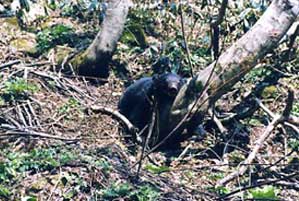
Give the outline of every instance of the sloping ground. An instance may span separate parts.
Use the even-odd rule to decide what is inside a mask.
[[[4,26],[0,27],[0,125],[0,200],[81,200],[217,200],[231,192],[248,186],[252,187],[250,192],[243,189],[241,193],[236,192],[231,196],[222,199],[236,199],[256,197],[277,200],[299,200],[298,174],[290,178],[286,176],[299,172],[298,145],[296,148],[296,136],[294,131],[280,127],[265,144],[253,164],[247,164],[250,168],[246,175],[231,183],[226,187],[216,187],[216,182],[237,168],[239,164],[250,153],[255,141],[264,131],[269,119],[261,109],[253,116],[240,122],[234,120],[224,125],[229,129],[225,136],[221,134],[214,123],[207,118],[204,125],[207,131],[205,136],[195,136],[183,142],[181,147],[175,150],[156,151],[143,161],[141,170],[137,179],[138,165],[134,165],[140,159],[140,147],[133,144],[121,123],[108,114],[96,113],[89,109],[92,105],[116,109],[117,102],[123,90],[124,80],[112,73],[106,84],[96,84],[76,76],[67,76],[60,72],[42,56],[36,59],[11,46],[9,41],[25,35],[13,26],[9,28]],[[127,48],[120,45],[118,57],[128,61],[131,73],[138,76],[149,72],[144,66],[150,66],[146,53],[136,54],[123,58],[128,52],[120,52]],[[217,105],[226,112],[235,104],[241,100],[241,96],[251,89],[252,82],[246,82],[238,86]],[[273,112],[279,112],[283,106],[286,92],[281,88],[270,87],[264,95],[266,104]],[[295,85],[295,94],[298,94],[299,80],[291,77],[282,81],[285,85]],[[145,63],[139,64],[142,56]],[[256,186],[257,190],[251,190]]]
[[[22,197],[54,200],[62,198],[72,200],[84,200],[88,199],[101,200],[109,200],[122,197],[126,200],[148,200],[156,198],[160,200],[215,200],[222,193],[228,193],[227,188],[215,189],[216,181],[224,176],[229,169],[228,163],[235,167],[250,151],[249,147],[263,131],[265,127],[255,125],[249,133],[247,128],[241,125],[233,127],[229,136],[221,137],[213,127],[208,130],[214,133],[209,133],[205,139],[195,138],[183,143],[181,149],[153,153],[150,157],[150,162],[147,158],[143,163],[139,179],[136,179],[137,166],[132,167],[139,158],[135,146],[123,138],[128,137],[120,123],[108,115],[97,113],[87,109],[91,106],[98,105],[115,109],[122,90],[122,81],[112,75],[105,85],[96,85],[75,76],[67,77],[58,72],[51,71],[51,66],[46,62],[40,61],[38,66],[33,63],[21,63],[1,68],[1,91],[2,95],[1,110],[1,150],[0,177],[1,183],[0,194],[3,199],[17,200]],[[250,178],[256,181],[279,176],[271,174],[284,174],[299,170],[294,153],[286,157],[283,145],[284,136],[277,134],[277,139],[273,139],[263,149],[256,160]],[[296,200],[298,196],[296,190],[279,189],[280,196],[287,195],[286,200]],[[10,57],[2,60],[2,64],[17,59],[26,60],[23,56],[14,53],[2,46]],[[286,158],[278,164],[274,163],[284,157]],[[274,164],[271,168],[263,169],[269,164]],[[227,153],[222,157],[223,151]],[[292,181],[297,181],[295,176]]]
[[[200,188],[190,186],[182,177],[181,173],[186,171],[177,169],[170,173],[155,174],[142,170],[139,180],[135,179],[136,167],[131,167],[139,158],[128,151],[129,144],[122,139],[127,136],[118,122],[109,116],[102,114],[95,114],[85,108],[94,105],[99,105],[115,109],[121,90],[119,84],[120,80],[112,77],[107,84],[95,86],[75,77],[69,78],[57,73],[48,70],[49,65],[34,67],[27,67],[23,64],[18,64],[0,69],[2,77],[1,84],[3,98],[1,108],[1,165],[3,169],[0,173],[3,184],[2,188],[7,190],[7,194],[2,193],[2,197],[17,200],[21,197],[32,196],[41,200],[46,199],[54,200],[61,197],[78,200],[92,198],[102,199],[106,196],[108,200],[114,197],[126,197],[130,199],[137,196],[155,196],[159,194],[160,198],[180,200],[195,200],[206,194],[200,192]],[[165,163],[166,157],[160,158],[160,154],[156,152],[158,162]],[[14,88],[6,83],[15,83]],[[17,87],[24,88],[17,91]],[[133,190],[134,194],[130,194]]]

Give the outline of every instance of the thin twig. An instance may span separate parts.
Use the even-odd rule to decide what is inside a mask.
[[[211,108],[210,110],[209,108],[208,113],[211,117],[211,118],[217,126],[221,134],[227,133],[228,130],[224,127],[220,120],[217,118]]]
[[[136,178],[138,178],[140,173],[141,168],[144,154],[145,154],[146,147],[148,146],[148,142],[150,141],[152,135],[156,120],[156,116],[157,112],[156,113],[157,108],[157,104],[155,103],[155,110],[156,111],[152,112],[152,117],[150,125],[148,130],[148,134],[144,141],[143,145],[142,143],[142,148],[140,157],[138,165],[137,170]]]
[[[287,101],[283,114],[279,116],[277,115],[273,118],[272,122],[269,124],[264,132],[260,137],[255,143],[255,145],[252,151],[247,158],[243,163],[251,164],[254,159],[255,159],[256,155],[266,140],[267,139],[278,124],[283,123],[290,113],[293,104],[294,98],[294,92],[290,90],[288,96]],[[217,182],[217,186],[222,186],[226,184],[237,177],[238,177],[244,174],[248,168],[248,166],[243,166],[238,169]]]
[[[287,120],[284,122],[284,126],[285,125],[291,128],[296,132],[297,132],[298,135],[299,133],[299,129],[296,125],[295,123],[297,122],[294,121],[295,117],[291,116],[289,116]],[[260,99],[256,98],[255,99],[255,100],[257,103],[263,110],[265,112],[272,118],[274,118],[276,115],[263,104]]]
[[[61,181],[62,175],[62,171],[60,166],[59,168],[59,176],[56,182],[55,183],[54,187],[53,187],[49,196],[47,200],[48,201],[52,200],[52,197],[54,193],[57,188],[58,185]]]
[[[188,144],[181,154],[177,157],[179,158],[176,158],[174,162],[178,162],[179,161],[186,155],[188,151],[192,146],[192,144]]]
[[[299,173],[297,172],[295,173],[294,173],[290,175],[280,178],[273,180],[261,182],[254,185],[244,187],[231,192],[223,196],[218,198],[217,200],[230,200],[230,197],[233,195],[244,191],[247,190],[262,186],[271,184],[275,184],[281,181],[283,181],[294,177],[299,175]]]
[[[20,129],[15,127],[7,124],[1,124],[0,127],[1,129],[6,130],[6,132],[2,134],[0,134],[0,137],[18,136],[27,137],[31,136],[32,137],[47,138],[52,139],[65,141],[70,142],[76,142],[81,140],[81,138],[65,138],[41,132],[37,132],[32,130],[26,129],[28,128]]]
[[[138,141],[137,129],[126,117],[116,110],[115,110],[111,108],[100,106],[91,106],[86,108],[89,109],[93,111],[94,112],[103,112],[112,115],[117,118],[117,119],[122,121],[122,122],[126,127],[131,134],[137,137],[136,138]]]
[[[181,26],[183,38],[184,40],[185,49],[187,54],[188,62],[190,70],[191,76],[193,79],[194,75],[193,67],[192,63],[189,49],[188,44],[185,33],[184,19],[182,5],[182,1],[180,1],[180,6],[179,4],[180,10]]]
[[[11,61],[7,63],[3,64],[0,65],[0,70],[7,68],[13,65],[21,63],[21,60],[13,60],[15,61]]]
[[[269,169],[274,166],[278,166],[278,165],[282,160],[286,159],[293,154],[293,153],[297,150],[293,149],[288,153],[286,154],[275,162],[271,164],[270,164],[267,166],[261,169],[260,172],[264,172],[265,170]],[[297,165],[299,165],[298,163]]]

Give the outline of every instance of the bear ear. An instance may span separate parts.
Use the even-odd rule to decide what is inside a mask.
[[[171,72],[171,66],[172,68],[171,62],[169,58],[170,57],[165,56],[161,56],[152,66],[152,68],[153,72],[157,74],[161,74],[169,72]]]

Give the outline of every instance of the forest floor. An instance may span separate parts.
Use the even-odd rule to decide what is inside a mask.
[[[208,117],[204,120],[205,136],[194,136],[181,143],[181,147],[170,150],[156,151],[143,161],[139,175],[137,170],[141,147],[132,143],[131,138],[122,123],[109,114],[91,110],[95,106],[117,109],[117,103],[128,82],[126,75],[115,72],[115,67],[104,84],[96,83],[76,75],[67,75],[59,71],[47,56],[33,57],[10,45],[11,40],[22,36],[25,32],[13,29],[15,35],[10,35],[0,27],[0,126],[0,200],[170,200],[239,200],[257,198],[264,200],[299,200],[299,168],[298,148],[290,142],[299,142],[293,130],[283,126],[278,127],[264,144],[252,164],[243,164],[249,166],[249,170],[242,176],[234,180],[224,187],[216,187],[217,181],[239,168],[239,164],[248,156],[258,138],[264,131],[271,118],[261,108],[252,116],[241,121],[232,120],[223,124],[228,129],[225,135],[221,134],[215,123]],[[286,89],[282,87],[270,86],[264,96],[263,102],[275,113],[280,113],[285,103]],[[240,83],[217,104],[225,112],[241,101],[240,93],[246,93],[246,89],[252,89],[252,83]],[[148,74],[150,63],[139,65],[135,62],[129,63],[130,72],[135,72],[130,77],[135,79],[143,74]],[[282,80],[282,86],[289,85],[295,86],[295,95],[298,95],[299,81],[291,77]],[[298,116],[299,104],[297,98],[295,104],[294,114]],[[119,59],[125,53],[118,52]],[[286,177],[294,173],[298,173],[291,178]]]

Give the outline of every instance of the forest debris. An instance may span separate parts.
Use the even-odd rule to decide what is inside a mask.
[[[52,139],[65,141],[68,142],[77,142],[81,140],[80,138],[65,138],[53,135],[47,134],[48,133],[38,132],[34,131],[27,128],[22,128],[24,129],[14,127],[14,126],[6,124],[1,124],[0,127],[0,129],[2,129],[6,131],[0,135],[0,139],[2,139],[5,137],[15,136],[28,137],[35,137]]]
[[[1,64],[0,66],[0,70],[13,66],[13,65],[21,63],[21,61],[19,60],[13,60],[15,61],[10,61],[4,64]]]
[[[255,145],[253,149],[246,159],[241,163],[239,164],[251,164],[255,158],[258,152],[264,143],[278,124],[284,123],[285,120],[289,117],[294,100],[294,91],[293,91],[289,89],[289,91],[287,99],[287,103],[283,112],[282,115],[276,115],[272,121],[267,127],[263,134],[260,137],[255,143]],[[226,184],[237,177],[241,176],[245,173],[248,168],[248,166],[241,166],[240,168],[233,172],[217,182],[217,186],[222,186]]]
[[[260,182],[254,185],[246,186],[240,189],[235,190],[217,199],[220,200],[229,200],[229,198],[233,195],[244,191],[247,190],[262,186],[273,184],[279,184],[285,186],[286,186],[286,182],[284,185],[281,181],[283,181],[287,180],[291,178],[293,178],[299,175],[298,171],[289,175],[285,176],[284,177],[273,180],[271,180]],[[294,185],[293,185],[293,186],[297,187]]]
[[[297,126],[299,125],[296,125],[296,121],[293,121],[297,118],[293,116],[289,116],[284,123],[284,125],[285,125],[291,128],[296,132],[297,132],[298,135],[299,133],[299,128]],[[276,115],[263,104],[260,100],[260,99],[257,98],[255,99],[258,104],[271,118],[275,118]]]
[[[141,143],[142,141],[137,134],[137,128],[133,126],[133,125],[126,117],[116,110],[102,106],[92,106],[87,108],[87,109],[91,109],[94,112],[102,112],[107,113],[111,115],[112,115],[118,119],[122,121],[122,122],[126,127],[131,134],[132,134],[133,138],[134,138],[135,135],[136,137],[137,142]]]
[[[208,113],[211,117],[211,118],[217,126],[219,130],[222,134],[227,133],[228,130],[224,127],[221,121],[217,118],[211,108],[210,110],[209,108]]]

